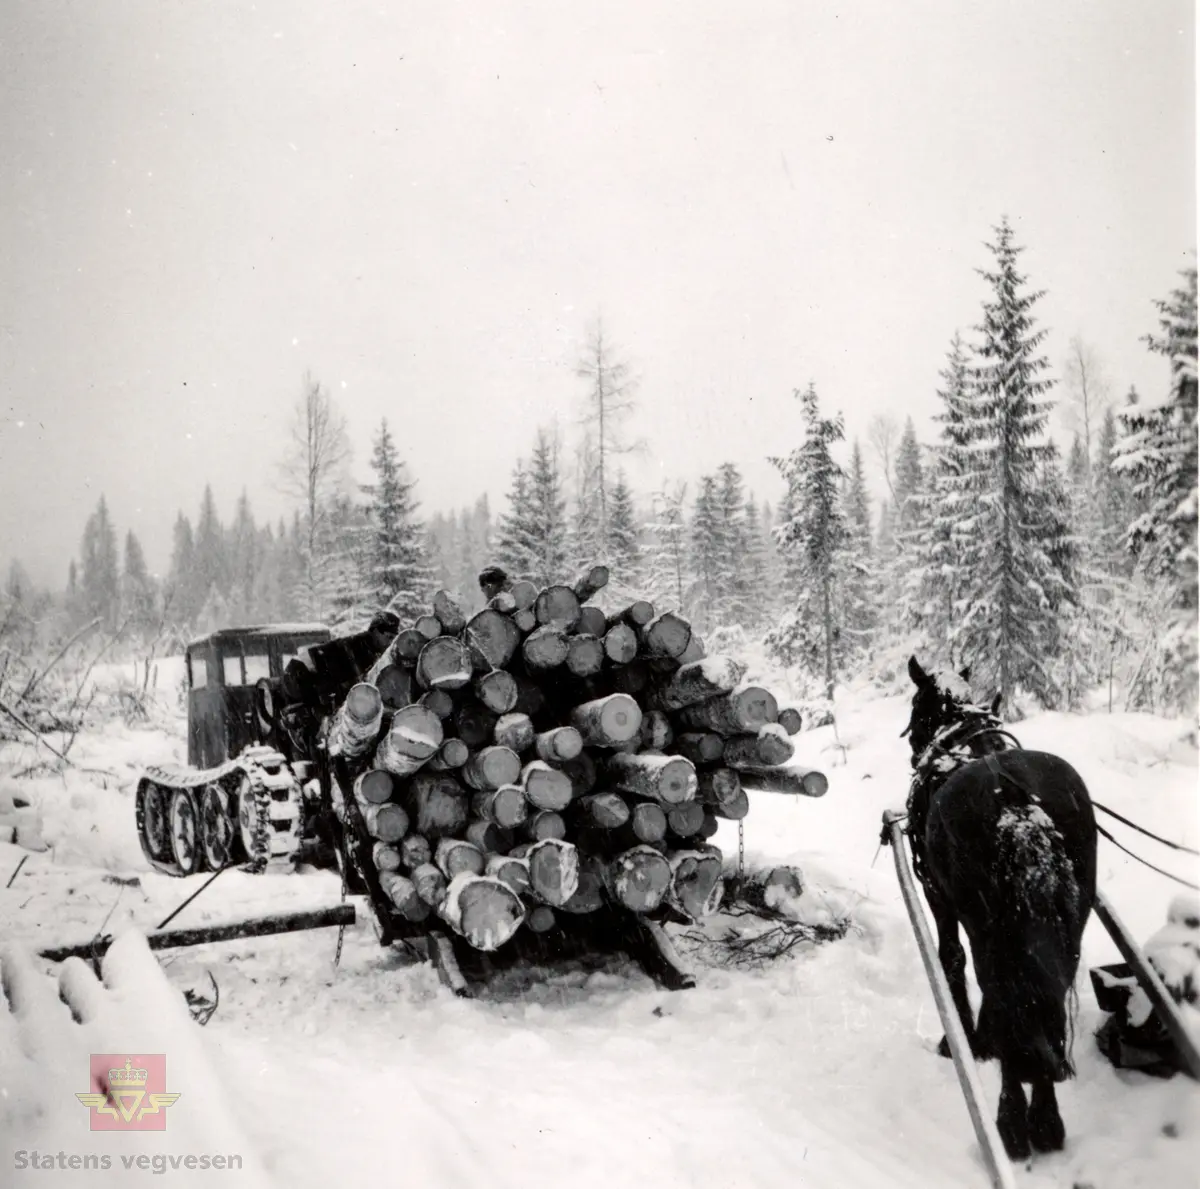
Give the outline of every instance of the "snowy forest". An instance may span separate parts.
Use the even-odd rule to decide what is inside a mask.
[[[31,652],[60,649],[90,633],[103,633],[115,654],[162,655],[217,627],[300,620],[353,628],[381,606],[415,615],[439,586],[456,592],[468,607],[481,604],[475,575],[488,563],[545,584],[596,560],[611,565],[613,601],[637,594],[684,613],[718,649],[760,643],[807,697],[832,697],[836,685],[861,679],[890,683],[911,652],[971,670],[980,686],[1001,691],[1009,715],[1025,704],[1070,709],[1099,693],[1109,708],[1194,712],[1197,682],[1197,273],[1192,266],[1146,316],[1145,348],[1169,360],[1170,383],[1162,392],[1114,394],[1088,344],[1073,338],[1066,366],[1052,367],[1036,308],[1042,293],[1020,270],[1021,249],[1007,220],[995,228],[984,269],[988,297],[947,340],[935,422],[922,434],[910,418],[876,417],[864,441],[846,441],[842,413],[854,394],[824,391],[817,378],[796,391],[795,448],[771,460],[785,491],[775,504],[750,491],[735,460],[692,483],[636,492],[625,477],[642,393],[622,350],[596,325],[575,371],[582,430],[569,442],[556,426],[542,428],[513,468],[507,498],[494,510],[485,496],[458,510],[422,513],[419,456],[402,457],[387,421],[375,427],[366,483],[352,482],[346,418],[320,380],[306,375],[289,432],[279,437],[278,484],[295,505],[290,519],[261,524],[243,492],[231,523],[222,523],[213,489],[204,487],[196,517],[178,511],[167,574],[153,577],[136,534],[115,526],[103,495],[90,513],[61,591],[38,590],[13,560],[0,598],[1,688]],[[1052,418],[1069,428],[1069,448],[1061,451],[1051,436]]]

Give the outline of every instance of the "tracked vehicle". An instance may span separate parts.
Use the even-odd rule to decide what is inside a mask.
[[[361,652],[372,647],[369,634],[334,641],[328,628],[310,623],[220,630],[190,643],[185,654],[188,707],[188,766],[160,766],[145,771],[135,794],[138,837],[147,860],[159,871],[177,877],[239,864],[252,871],[291,870],[300,859],[327,867],[335,862],[326,780],[320,779],[321,739],[326,713],[356,674]]]

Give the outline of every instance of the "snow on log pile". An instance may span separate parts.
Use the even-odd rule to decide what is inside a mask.
[[[374,845],[372,855],[382,890],[403,918],[418,923],[436,915],[476,949],[495,951],[523,927],[540,934],[553,932],[561,914],[590,914],[607,905],[650,916],[673,913],[695,922],[715,911],[723,889],[721,851],[710,842],[721,818],[737,820],[749,813],[748,788],[824,795],[825,776],[788,767],[800,716],[783,714],[770,690],[743,681],[744,668],[728,656],[709,656],[685,619],[640,600],[611,615],[588,601],[608,582],[608,568],[594,565],[572,585],[535,586],[491,568],[479,577],[489,604],[469,619],[447,591],[436,592],[431,611],[400,630],[334,714],[328,739]]]

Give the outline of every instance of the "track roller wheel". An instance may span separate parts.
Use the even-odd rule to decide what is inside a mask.
[[[235,794],[236,822],[238,841],[247,858],[258,867],[265,863],[269,823],[263,820],[263,805],[249,776],[242,775]]]
[[[143,779],[139,784],[136,795],[136,809],[139,839],[144,855],[153,863],[169,863],[173,861],[168,818],[170,791],[148,779]]]
[[[230,808],[230,797],[226,790],[216,783],[210,783],[199,792],[199,828],[200,844],[206,864],[213,870],[217,870],[237,860],[238,836]]]
[[[171,854],[182,875],[189,875],[204,869],[204,853],[201,846],[200,814],[195,796],[186,788],[171,791],[168,816],[169,824]]]

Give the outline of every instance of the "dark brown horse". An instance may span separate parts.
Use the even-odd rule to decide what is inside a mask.
[[[916,687],[907,734],[912,745],[914,774],[909,801],[909,835],[916,869],[938,929],[940,960],[975,1058],[1000,1060],[1002,1085],[996,1126],[1012,1160],[1063,1148],[1065,1137],[1054,1086],[1072,1075],[1070,1014],[1084,928],[1095,896],[1096,828],[1089,793],[1075,769],[1055,755],[1022,749],[996,718],[997,702],[990,709],[971,704],[966,675],[932,675],[911,658],[908,671]],[[978,1023],[974,1023],[967,996],[966,961],[958,926],[966,928],[982,1000]],[[1023,1084],[1032,1084],[1031,1102],[1027,1104]]]

